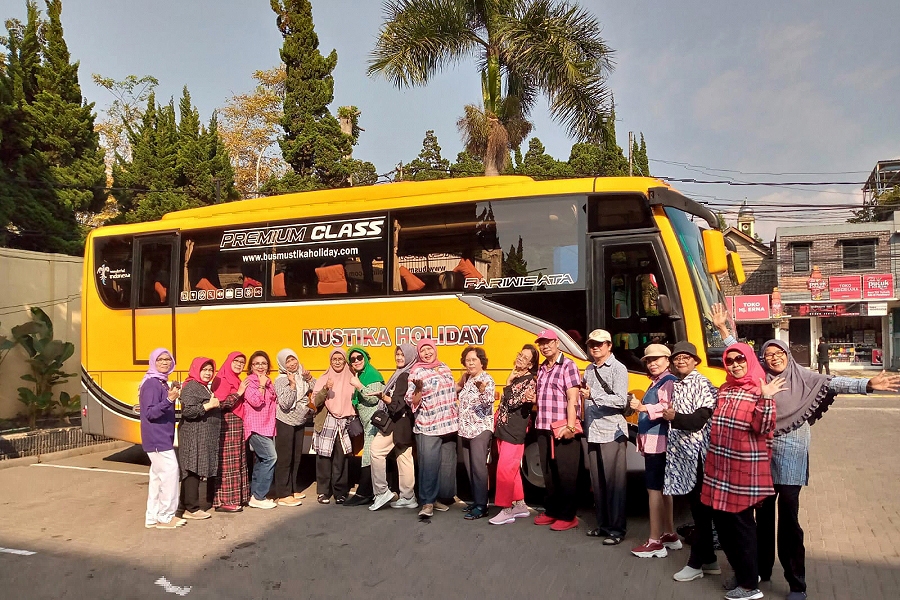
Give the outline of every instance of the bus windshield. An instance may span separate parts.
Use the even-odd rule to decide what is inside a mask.
[[[721,336],[713,325],[711,308],[713,304],[725,302],[715,277],[707,271],[705,251],[700,230],[697,225],[690,220],[684,211],[666,206],[665,211],[669,219],[685,257],[691,280],[695,290],[703,326],[707,355],[710,362],[714,361],[719,362],[725,346]]]

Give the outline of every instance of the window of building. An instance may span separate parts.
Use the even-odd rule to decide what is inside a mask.
[[[841,240],[843,269],[851,271],[868,270],[875,270],[875,257],[876,239],[857,239],[855,240]]]
[[[99,296],[106,305],[111,308],[131,308],[132,261],[133,243],[131,237],[117,236],[115,237],[97,237],[94,244],[95,280]]]
[[[810,257],[811,243],[793,243],[792,246],[793,270],[794,273],[806,273],[810,272]]]
[[[537,199],[457,204],[398,211],[392,214],[392,242],[393,260],[392,291],[396,293],[424,293],[448,291],[468,291],[488,293],[531,290],[562,290],[583,288],[585,213],[585,198],[551,197]]]

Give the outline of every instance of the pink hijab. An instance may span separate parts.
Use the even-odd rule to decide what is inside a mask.
[[[413,367],[420,367],[432,369],[436,368],[441,363],[437,356],[436,343],[433,339],[423,338],[418,342],[416,347],[417,355],[417,361]],[[423,361],[421,357],[421,350],[426,346],[431,346],[435,351],[434,361],[428,362]]]
[[[208,383],[204,383],[201,378],[201,371],[206,364],[211,364],[214,372],[215,372],[215,361],[209,358],[203,357],[196,357],[192,362],[189,370],[189,374],[184,383],[188,381],[193,380],[197,382],[208,389],[210,389],[215,377]]]
[[[229,354],[211,383],[211,389],[220,402],[224,402],[229,395],[237,392],[241,384],[240,376],[233,371],[232,366],[232,362],[238,357],[242,357],[246,359],[246,355],[238,350]],[[243,400],[241,399],[232,406],[231,412],[243,420]]]
[[[340,372],[335,372],[330,365],[331,358],[336,354],[343,356],[346,362],[347,355],[343,349],[335,348],[329,356],[329,368],[322,376],[318,378],[313,389],[313,395],[317,394],[322,390],[329,379],[333,380],[333,387],[328,393],[325,405],[329,412],[336,417],[349,417],[356,413],[351,400],[355,389],[351,383],[353,375],[348,362]]]
[[[747,361],[747,371],[743,377],[735,378],[726,368],[726,382],[723,384],[722,389],[728,389],[734,387],[740,388],[751,393],[756,394],[760,393],[759,385],[761,380],[765,381],[766,375],[753,350],[747,343],[736,343],[726,348],[723,354],[723,361],[727,357],[729,352],[738,351],[746,357]]]

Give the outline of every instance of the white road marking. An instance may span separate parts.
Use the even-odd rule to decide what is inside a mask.
[[[24,550],[9,548],[0,547],[0,553],[5,553],[19,555],[24,556],[28,556],[35,555],[37,552]]]
[[[833,406],[828,409],[828,411],[841,411],[845,410],[850,411],[867,411],[890,412],[900,412],[900,408],[896,407],[885,407],[867,406],[863,407],[841,406]]]
[[[114,473],[134,475],[149,477],[149,472],[140,472],[120,470],[95,468],[53,464],[49,463],[35,463],[29,466],[36,467],[49,467],[54,468],[78,470],[94,472]]]
[[[173,593],[181,596],[185,596],[192,590],[191,586],[182,587],[176,586],[170,582],[164,576],[157,579],[154,583],[162,587],[168,593]]]

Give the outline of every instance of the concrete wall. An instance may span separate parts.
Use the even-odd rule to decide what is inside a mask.
[[[54,323],[54,338],[73,343],[76,348],[75,353],[64,365],[64,371],[78,374],[80,370],[80,347],[82,258],[58,254],[48,254],[4,248],[0,248],[0,333],[9,337],[10,328],[30,320],[30,308],[34,306],[41,307]],[[18,347],[9,352],[0,367],[0,418],[10,418],[22,412],[25,407],[18,399],[17,388],[28,384],[19,377],[28,372],[25,352]],[[66,391],[72,394],[80,393],[80,377],[76,376],[65,385],[54,387],[55,392]]]

